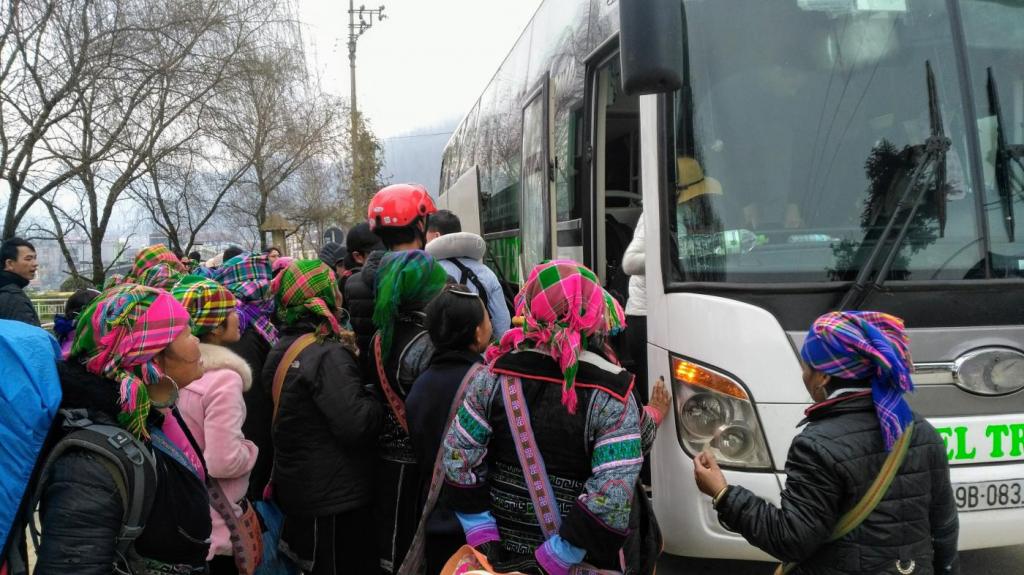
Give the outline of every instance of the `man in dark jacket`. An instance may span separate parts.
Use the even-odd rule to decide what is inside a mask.
[[[381,250],[370,253],[361,269],[349,277],[344,284],[343,298],[344,306],[349,315],[350,322],[355,335],[360,357],[360,364],[366,366],[366,359],[369,355],[369,344],[376,329],[372,319],[375,299],[374,290],[376,276],[381,260],[386,252]],[[364,372],[369,375],[369,371]]]
[[[912,388],[907,361],[908,342],[900,319],[876,312],[835,312],[818,319],[807,336],[802,352],[805,384],[816,404],[807,410],[806,427],[794,440],[786,462],[787,480],[779,508],[739,486],[727,485],[713,457],[702,453],[693,460],[699,489],[713,497],[720,519],[754,545],[780,559],[797,565],[788,573],[823,575],[874,573],[958,574],[958,520],[943,440],[927,421],[913,414],[901,395]],[[910,444],[891,484],[876,507],[858,524],[842,516],[858,504],[881,473],[890,453],[898,453],[902,441]],[[834,534],[839,526],[852,530],[836,539]]]
[[[378,236],[371,231],[368,223],[361,222],[350,229],[346,237],[346,245],[347,253],[344,258],[343,265],[344,271],[338,278],[339,290],[342,294],[346,294],[346,286],[349,279],[360,272],[370,256],[373,252],[385,250],[383,244]],[[349,311],[347,297],[342,306]],[[372,292],[367,297],[372,301]],[[360,289],[366,288],[365,283]],[[366,294],[361,294],[366,298]]]
[[[34,245],[20,238],[14,237],[3,242],[0,248],[0,261],[2,268],[0,272],[0,319],[13,320],[39,326],[40,320],[30,299],[23,290],[35,276],[38,266]]]
[[[335,272],[336,278],[341,278],[345,269],[344,265],[347,254],[347,249],[344,245],[334,242],[328,242],[322,246],[317,257]]]

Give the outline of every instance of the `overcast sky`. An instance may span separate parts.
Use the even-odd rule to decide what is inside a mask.
[[[368,117],[377,136],[383,139],[456,121],[469,111],[539,5],[540,0],[357,0],[356,7],[366,2],[368,8],[384,4],[386,20],[377,23],[361,37],[358,44],[358,106]],[[349,71],[347,50],[348,0],[297,0],[306,42],[310,51],[310,64],[318,67],[325,88],[348,99],[349,94]],[[0,196],[9,194],[6,181],[0,181]]]
[[[464,115],[476,100],[540,4],[539,0],[356,0],[356,8],[365,3],[369,9],[384,4],[386,20],[375,24],[359,39],[357,58],[357,96],[359,108],[369,119],[378,137],[385,138],[432,126]],[[306,40],[327,89],[348,98],[350,89],[347,47],[349,1],[345,0],[299,0],[300,16],[305,25]]]

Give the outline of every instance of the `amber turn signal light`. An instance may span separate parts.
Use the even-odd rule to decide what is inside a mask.
[[[749,396],[743,388],[725,376],[709,369],[688,361],[674,357],[672,367],[674,378],[689,385],[715,391],[728,396],[745,401],[749,400]]]

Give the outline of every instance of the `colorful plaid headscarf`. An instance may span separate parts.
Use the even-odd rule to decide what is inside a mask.
[[[606,313],[605,318],[608,325],[604,331],[610,336],[615,336],[625,330],[626,326],[625,313],[619,301],[606,290],[602,287],[603,296],[605,300],[606,308]]]
[[[272,282],[272,288],[276,294],[277,310],[280,318],[288,325],[292,325],[311,314],[324,319],[317,331],[318,339],[322,340],[331,337],[343,337],[343,330],[334,313],[338,303],[338,288],[333,271],[319,260],[296,260],[283,270]]]
[[[832,312],[819,317],[812,326],[802,347],[801,356],[808,365],[818,371],[844,379],[871,379],[873,399],[887,449],[891,449],[905,429],[913,420],[913,413],[902,395],[913,390],[909,344],[902,319],[885,313],[865,312]]]
[[[133,283],[167,291],[168,291],[185,276],[178,269],[165,263],[158,263],[141,272],[140,275],[129,280]]]
[[[163,244],[157,244],[141,249],[137,254],[134,265],[128,277],[133,281],[140,279],[145,271],[161,263],[168,265],[175,271],[180,274],[186,273],[186,268],[176,256]]]
[[[574,385],[579,366],[579,357],[587,347],[589,338],[609,334],[614,330],[625,327],[625,316],[620,305],[601,287],[599,278],[590,270],[581,264],[568,260],[555,260],[535,267],[531,272],[528,280],[516,298],[516,314],[524,318],[524,325],[507,330],[498,345],[489,347],[486,357],[489,363],[517,349],[532,348],[544,351],[557,361],[564,375],[562,401],[571,414],[576,412],[577,400]]]
[[[172,296],[180,302],[188,311],[192,319],[192,334],[198,337],[205,335],[224,323],[232,312],[236,312],[236,299],[225,287],[211,280],[196,275],[189,275],[183,277],[171,290]]]
[[[251,325],[271,346],[278,342],[278,331],[270,320],[275,308],[271,282],[273,277],[272,266],[266,255],[251,255],[243,254],[230,259],[217,269],[210,271],[210,277],[232,292],[236,298],[241,331],[247,330]]]
[[[125,276],[120,274],[110,274],[105,280],[101,291],[106,291],[112,288],[121,284],[125,282]]]
[[[395,321],[401,311],[420,311],[436,296],[441,292],[448,280],[447,271],[431,256],[421,249],[387,253],[383,258],[376,276],[376,295],[373,319],[374,324],[380,332],[383,357],[389,357],[394,334]]]
[[[292,263],[296,259],[289,256],[280,256],[273,262],[272,267],[272,272],[276,274],[278,272]]]
[[[146,423],[151,407],[147,386],[158,383],[164,374],[152,360],[184,331],[189,329],[190,319],[187,310],[167,292],[134,284],[123,284],[104,293],[86,308],[79,316],[76,335],[71,350],[71,357],[81,357],[88,372],[117,381],[120,388],[121,424],[137,437],[148,437]]]

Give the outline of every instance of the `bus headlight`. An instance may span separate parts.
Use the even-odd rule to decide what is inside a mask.
[[[711,438],[719,428],[724,425],[731,415],[728,404],[711,393],[697,393],[686,400],[681,410],[680,417],[680,422],[687,432],[696,437]]]
[[[696,364],[676,356],[670,357],[678,442],[691,457],[709,448],[723,467],[751,469],[768,469],[771,465],[766,442],[749,395],[740,382],[725,374],[708,367]]]
[[[735,460],[744,458],[754,445],[754,438],[752,432],[746,427],[741,424],[724,426],[718,430],[710,444],[719,451],[731,459]]]
[[[959,387],[973,393],[992,396],[1009,394],[1024,388],[1024,353],[1011,348],[983,348],[966,353],[955,361],[953,365],[954,380]]]

